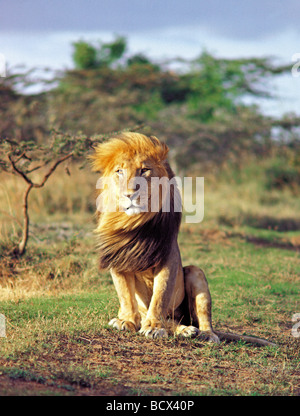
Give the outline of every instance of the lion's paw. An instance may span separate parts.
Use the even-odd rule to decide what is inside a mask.
[[[209,342],[213,343],[220,344],[220,340],[219,338],[214,332],[210,331],[200,331],[199,334],[199,338],[203,338],[203,339],[208,341]]]
[[[134,324],[132,322],[118,319],[119,318],[114,318],[109,321],[108,325],[118,330],[125,331],[136,332],[136,328]]]
[[[193,338],[200,334],[200,330],[194,326],[190,325],[191,326],[183,326],[183,324],[180,328],[180,330],[178,333],[178,334],[180,337],[189,338]]]
[[[145,335],[146,338],[156,339],[163,338],[167,338],[168,335],[166,330],[164,328],[160,328],[154,327],[155,328],[147,327],[146,328],[142,328],[139,332]]]

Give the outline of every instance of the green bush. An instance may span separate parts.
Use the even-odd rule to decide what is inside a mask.
[[[266,178],[266,187],[268,190],[273,189],[282,189],[287,187],[295,189],[299,187],[300,183],[300,172],[299,168],[290,164],[285,160],[275,159],[277,160],[272,161],[269,167],[265,170]]]

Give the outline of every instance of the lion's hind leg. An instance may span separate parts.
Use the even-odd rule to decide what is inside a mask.
[[[179,325],[176,332],[184,336],[197,336],[202,335],[210,341],[218,343],[220,342],[218,336],[213,332],[211,320],[211,298],[206,278],[204,273],[199,267],[194,266],[183,267],[185,284],[186,300],[188,309],[192,325],[187,326]]]

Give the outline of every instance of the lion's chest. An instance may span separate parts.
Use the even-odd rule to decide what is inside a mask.
[[[144,286],[149,290],[153,291],[154,275],[153,269],[150,269],[143,272],[141,272],[135,273],[136,283],[136,284],[140,284]]]

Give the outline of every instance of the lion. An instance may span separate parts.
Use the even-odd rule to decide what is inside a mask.
[[[93,171],[101,172],[101,182],[98,197],[98,214],[96,232],[98,242],[99,268],[110,271],[120,304],[118,316],[110,320],[109,325],[119,330],[138,331],[148,338],[166,338],[171,330],[176,336],[191,337],[203,336],[211,342],[220,343],[219,335],[213,330],[211,314],[212,302],[207,280],[203,270],[193,265],[183,267],[177,239],[182,216],[181,209],[178,209],[179,193],[174,180],[168,192],[164,192],[166,186],[175,176],[167,159],[169,148],[156,137],[133,132],[125,132],[97,145],[91,158]],[[154,190],[153,183],[155,178],[167,180]],[[163,209],[167,196],[169,200],[169,209]],[[157,208],[153,210],[153,199]]]
[[[97,227],[99,263],[100,269],[109,269],[113,280],[120,304],[118,316],[110,321],[109,325],[119,330],[139,331],[149,338],[165,338],[168,334],[168,328],[173,327],[176,334],[186,337],[195,337],[203,331],[210,341],[219,342],[219,338],[213,331],[211,319],[211,297],[204,272],[196,266],[183,267],[177,240],[181,219],[181,210],[175,211],[174,200],[178,190],[170,189],[170,208],[168,212],[162,211],[163,195],[162,188],[158,194],[158,210],[151,211],[151,200],[153,189],[151,178],[167,178],[171,180],[175,176],[167,160],[168,147],[153,136],[149,137],[138,133],[127,132],[112,138],[108,141],[97,145],[93,157],[93,170],[102,172],[102,178],[110,178],[110,186],[100,190],[102,208],[99,213]],[[144,178],[148,192],[148,209],[142,209],[140,202],[141,196],[137,189],[138,178]],[[108,206],[111,193],[116,197],[117,209],[113,212],[103,209]]]

